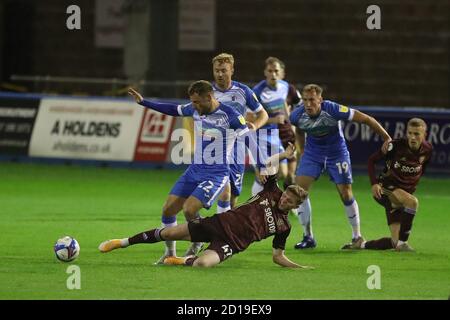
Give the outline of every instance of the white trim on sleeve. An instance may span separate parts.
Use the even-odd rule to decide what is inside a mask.
[[[349,116],[348,120],[351,121],[352,121],[352,120],[354,116],[355,110],[351,108],[349,108]]]
[[[178,105],[177,110],[178,114],[181,116],[183,116],[182,111],[182,109],[183,105]]]

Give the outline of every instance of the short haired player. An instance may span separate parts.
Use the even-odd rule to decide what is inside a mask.
[[[262,179],[266,182],[263,190],[244,203],[222,214],[216,214],[210,217],[196,219],[180,225],[142,232],[128,238],[109,240],[102,243],[99,247],[100,252],[109,252],[115,249],[122,248],[141,243],[153,243],[166,240],[177,240],[209,242],[209,246],[199,255],[183,257],[166,257],[163,264],[178,265],[184,265],[198,267],[211,267],[216,265],[236,254],[246,250],[251,243],[273,236],[272,249],[273,262],[284,267],[299,268],[305,268],[288,259],[284,253],[285,245],[291,229],[288,217],[289,210],[296,207],[306,198],[307,194],[301,187],[294,185],[290,186],[283,192],[276,183],[276,174],[278,162],[282,159],[294,156],[294,147],[292,143],[285,152],[272,156],[268,161],[267,174],[273,174]]]
[[[406,137],[394,140],[390,143],[386,152],[380,150],[371,155],[368,161],[368,170],[370,179],[372,186],[372,193],[375,200],[384,207],[391,236],[375,240],[366,241],[356,248],[385,250],[388,249],[395,249],[398,251],[413,251],[412,247],[408,243],[408,239],[412,228],[413,220],[417,213],[419,205],[419,200],[414,195],[418,183],[423,174],[432,154],[432,145],[425,140],[427,127],[425,121],[419,118],[412,118],[407,122]],[[375,163],[382,160],[384,163],[384,169],[377,179],[375,173]]]

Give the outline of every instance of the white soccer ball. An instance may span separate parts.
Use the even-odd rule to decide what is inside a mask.
[[[77,241],[77,240],[72,237],[68,236],[65,236],[64,238],[58,239],[54,246],[54,251],[58,260],[65,262],[69,262],[75,260],[78,256],[80,251],[80,247]]]

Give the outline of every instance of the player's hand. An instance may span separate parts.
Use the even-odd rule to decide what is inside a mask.
[[[380,199],[381,199],[382,195],[383,195],[383,191],[382,188],[380,184],[375,184],[373,185],[372,186],[372,193],[375,198]]]
[[[389,150],[389,145],[392,141],[392,139],[387,139],[389,140],[386,140],[383,144],[381,149],[383,153],[383,154],[387,154],[387,153]]]
[[[280,114],[276,116],[275,115],[275,120],[277,124],[284,124],[285,122],[285,116],[284,114]]]
[[[253,122],[247,121],[246,120],[247,127],[251,130],[257,131],[256,130],[256,126]]]
[[[132,88],[130,87],[128,90],[128,94],[129,94],[134,98],[137,103],[141,103],[143,100],[143,98],[141,94]]]
[[[255,168],[255,174],[257,181],[259,181],[260,184],[264,185],[267,181],[267,175],[264,175],[260,174],[260,170],[259,170]]]
[[[294,158],[295,158],[295,153],[296,149],[295,145],[289,142],[288,145],[288,146],[285,151],[286,158],[290,160]]]

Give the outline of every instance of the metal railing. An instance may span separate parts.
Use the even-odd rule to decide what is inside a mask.
[[[94,94],[98,95],[117,96],[126,94],[127,88],[132,86],[148,95],[162,96],[166,95],[171,98],[178,97],[184,98],[186,95],[186,89],[193,80],[158,81],[146,80],[140,80],[113,78],[72,77],[66,77],[46,75],[22,75],[12,74],[9,80],[15,84],[19,83],[26,86],[28,92],[47,93],[60,93],[86,95]]]

